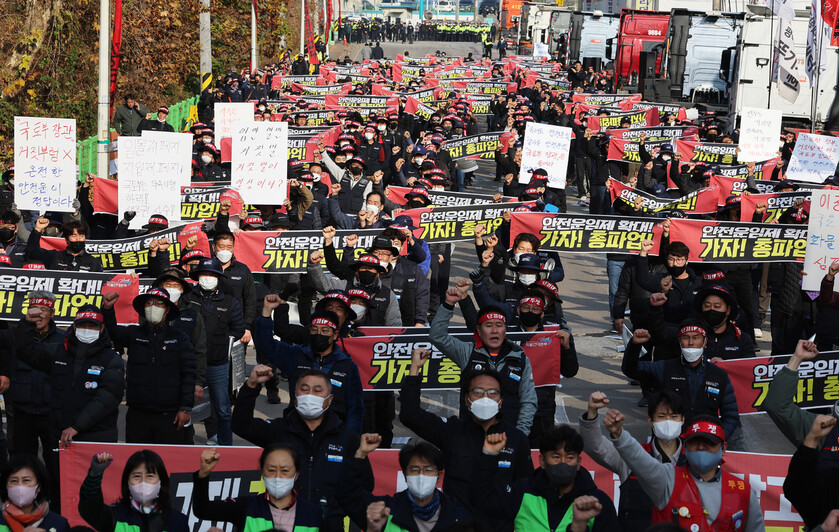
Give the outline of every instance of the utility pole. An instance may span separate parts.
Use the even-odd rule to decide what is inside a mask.
[[[208,88],[212,82],[212,62],[211,31],[210,0],[201,0],[201,10],[199,16],[199,33],[200,55],[200,68],[202,84],[202,91]]]
[[[99,61],[98,110],[97,174],[100,177],[107,178],[109,174],[110,113],[110,53],[111,49],[110,36],[110,5],[109,0],[100,0]]]
[[[306,0],[301,0],[300,27],[300,55],[305,57],[305,4]]]
[[[251,27],[251,72],[258,68],[257,29],[257,19],[255,3],[251,1],[251,12],[252,16]]]

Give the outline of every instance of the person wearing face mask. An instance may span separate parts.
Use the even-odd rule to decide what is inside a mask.
[[[450,288],[446,293],[445,300],[438,310],[430,327],[429,339],[433,345],[465,372],[484,369],[491,369],[502,374],[503,378],[501,385],[506,398],[502,410],[506,418],[525,434],[529,434],[538,403],[533,381],[531,364],[522,347],[506,339],[507,318],[502,309],[490,306],[481,308],[477,316],[477,324],[473,342],[464,342],[449,335],[449,325],[454,312],[454,306],[468,295],[468,291],[461,291],[456,288]]]
[[[650,455],[623,427],[625,418],[618,410],[610,410],[604,420],[614,446],[620,456],[637,476],[639,482],[652,501],[653,506],[652,523],[675,523],[685,530],[704,531],[726,531],[763,532],[765,525],[757,494],[747,480],[739,478],[721,467],[722,459],[727,449],[726,432],[716,416],[705,414],[691,418],[684,431],[685,464],[679,465],[673,461],[663,462]]]
[[[359,212],[364,204],[365,199],[373,190],[373,182],[365,176],[365,171],[367,164],[364,160],[358,157],[354,157],[347,162],[347,169],[343,174],[340,180],[340,189],[337,195],[337,199],[342,212],[349,214],[355,214]]]
[[[730,450],[745,451],[745,442],[734,391],[727,372],[716,365],[707,361],[703,355],[707,340],[707,325],[700,319],[686,319],[680,325],[678,336],[681,353],[680,358],[652,361],[639,361],[641,346],[650,345],[651,335],[647,329],[636,329],[625,351],[621,369],[627,377],[641,381],[642,385],[653,391],[664,389],[674,390],[681,397],[687,420],[701,413],[720,417]],[[651,305],[656,306],[664,295],[659,293],[651,295]]]
[[[11,266],[15,268],[21,268],[26,261],[26,238],[23,238],[23,233],[19,234],[19,228],[22,227],[20,213],[12,210],[6,210],[0,216],[0,247],[4,249],[4,254],[10,258]]]
[[[264,448],[259,461],[265,493],[261,495],[246,495],[236,499],[210,500],[210,474],[222,458],[216,449],[206,449],[201,454],[199,470],[193,474],[194,487],[193,499],[195,517],[208,521],[231,523],[238,530],[259,530],[264,529],[317,531],[323,528],[323,510],[305,498],[301,493],[298,481],[301,469],[300,455],[294,446],[283,443],[274,443]]]
[[[274,325],[272,315],[282,302],[278,295],[270,294],[265,297],[261,317],[256,320],[255,345],[263,358],[278,369],[288,378],[289,390],[294,390],[299,374],[308,369],[318,369],[329,375],[334,388],[333,409],[350,429],[361,433],[364,410],[361,380],[358,367],[336,342],[339,336],[340,323],[338,315],[328,310],[316,310],[312,315],[308,330],[308,340],[306,344],[300,345],[289,344],[273,338]],[[346,293],[332,292],[330,296],[348,306],[350,301]],[[355,319],[355,312],[350,310],[347,317]]]
[[[240,338],[245,334],[245,326],[240,300],[226,292],[220,284],[221,279],[226,277],[218,260],[211,258],[202,258],[197,266],[191,268],[190,277],[198,282],[198,287],[188,294],[189,302],[196,305],[200,308],[205,327],[207,346],[207,359],[205,373],[205,381],[209,390],[211,404],[218,420],[217,435],[211,425],[207,427],[208,437],[216,437],[219,445],[232,445],[232,431],[230,427],[230,399],[228,391],[229,369],[229,337]]]
[[[678,167],[678,162],[673,159],[674,152],[672,144],[665,144],[661,145],[658,153],[654,158],[647,150],[646,142],[646,135],[642,134],[639,138],[639,155],[643,166],[652,161],[651,178],[650,185],[659,184],[667,185],[667,177],[670,165]]]
[[[324,294],[332,290],[348,290],[352,288],[360,288],[366,290],[371,294],[376,305],[371,314],[370,319],[375,323],[390,327],[397,327],[409,324],[403,324],[398,300],[394,292],[383,283],[382,276],[389,272],[387,268],[376,255],[368,254],[362,254],[351,264],[345,267],[339,275],[347,278],[342,280],[338,275],[326,277],[320,264],[324,257],[324,252],[318,252],[311,254],[307,270],[312,283],[319,293]]]
[[[65,270],[99,272],[103,271],[101,260],[85,252],[85,241],[89,232],[88,226],[84,222],[75,220],[64,224],[61,231],[65,241],[66,249],[62,251],[42,249],[40,239],[45,229],[49,226],[50,221],[41,215],[36,221],[34,230],[30,233],[26,248],[26,261],[42,261],[48,270]]]
[[[104,318],[100,309],[93,305],[83,305],[77,312],[73,324],[62,342],[57,344],[46,344],[37,341],[36,332],[38,325],[45,318],[43,306],[30,306],[25,317],[20,321],[14,332],[14,349],[19,361],[37,370],[49,374],[48,384],[51,390],[50,424],[51,436],[46,445],[67,446],[74,441],[117,442],[119,406],[125,389],[125,372],[122,359],[111,347],[111,342],[104,325]],[[58,501],[53,501],[53,505],[57,508]],[[54,480],[59,483],[56,472]]]
[[[618,517],[625,532],[643,532],[651,525],[653,507],[649,497],[644,492],[636,476],[614,448],[607,436],[603,435],[599,426],[598,413],[600,409],[608,406],[610,400],[601,392],[593,392],[588,399],[588,410],[580,416],[579,425],[586,452],[597,463],[618,475],[621,483]],[[680,438],[684,421],[684,412],[681,400],[677,394],[670,390],[663,390],[653,394],[650,398],[648,408],[648,422],[652,431],[652,442],[642,444],[643,449],[653,457],[664,463],[673,462],[680,466],[686,463]]]
[[[487,435],[483,445],[483,454],[479,459],[470,487],[471,499],[480,510],[493,517],[513,521],[516,530],[552,530],[574,532],[600,532],[621,530],[615,511],[613,502],[604,492],[597,488],[590,473],[581,467],[581,455],[584,447],[582,437],[569,425],[556,425],[544,434],[540,448],[539,467],[531,477],[516,481],[509,490],[492,482],[500,469],[494,465],[509,440],[504,433]]]
[[[641,251],[633,261],[634,267],[634,280],[639,287],[652,293],[664,292],[667,297],[664,310],[667,323],[674,328],[682,320],[690,316],[693,311],[696,294],[702,285],[702,277],[697,275],[689,264],[690,250],[684,243],[676,241],[668,243],[665,248],[664,260],[651,261],[648,255],[653,246],[652,240],[646,240],[641,243]]]
[[[318,369],[308,369],[298,374],[293,393],[293,409],[286,411],[282,417],[269,420],[254,416],[255,403],[263,383],[272,377],[273,372],[269,366],[257,365],[237,394],[233,419],[235,434],[256,445],[266,448],[275,443],[292,445],[299,452],[301,462],[308,465],[302,469],[296,483],[299,495],[309,501],[318,501],[324,507],[325,525],[322,529],[331,532],[342,531],[344,513],[337,499],[339,472],[358,445],[359,435],[342,422],[339,416],[332,408],[333,394],[337,387],[330,382],[330,376]],[[363,489],[372,491],[374,482],[372,470],[367,460],[362,469]]]
[[[516,304],[529,287],[533,286],[541,279],[547,277],[547,273],[541,265],[541,260],[538,255],[530,253],[522,254],[515,265],[511,267],[515,274],[515,282],[495,283],[489,276],[491,260],[494,252],[490,249],[486,249],[483,254],[481,265],[469,274],[475,288],[476,294],[485,291],[493,301]]]
[[[202,181],[211,182],[225,180],[225,172],[220,166],[215,163],[215,158],[217,151],[212,143],[203,143],[198,150],[198,156],[195,160],[197,163],[199,171],[202,177]]]
[[[170,110],[165,106],[160,106],[156,112],[156,118],[152,120],[145,118],[141,121],[137,131],[143,132],[144,130],[151,131],[174,132],[174,127],[166,122]]]
[[[709,337],[704,354],[707,359],[714,363],[729,359],[751,357],[755,356],[754,345],[750,334],[736,325],[733,320],[738,314],[739,309],[736,298],[727,288],[721,285],[712,285],[699,291],[694,299],[694,306],[696,311],[709,326]]]
[[[501,384],[504,378],[498,373],[487,368],[463,374],[461,396],[466,408],[461,415],[445,418],[423,409],[421,405],[421,387],[423,367],[431,356],[431,350],[415,349],[412,353],[409,374],[403,379],[400,394],[400,421],[421,438],[439,447],[443,454],[446,472],[442,488],[458,505],[467,509],[475,517],[482,521],[481,515],[469,498],[469,483],[473,475],[482,451],[485,435],[506,433],[509,438],[502,457],[496,456],[497,477],[493,481],[508,488],[516,481],[531,476],[533,469],[528,438],[500,413],[502,404],[508,399]],[[510,529],[510,523],[504,523],[500,529]]]
[[[91,464],[80,490],[79,513],[97,532],[115,532],[123,530],[134,530],[138,532],[152,532],[163,530],[170,532],[187,532],[189,528],[187,516],[173,507],[172,483],[162,458],[153,451],[146,449],[133,453],[128,459],[123,470],[121,482],[121,498],[114,504],[106,505],[103,499],[102,482],[105,472],[115,458],[109,452],[99,452],[92,457]]]
[[[207,354],[207,335],[200,307],[187,297],[194,287],[186,280],[186,275],[182,270],[175,268],[170,268],[163,271],[155,280],[153,284],[167,290],[171,302],[177,306],[179,312],[176,318],[168,316],[171,325],[186,334],[192,345],[196,364],[195,387],[195,404],[199,403],[204,395],[205,377]],[[195,432],[191,423],[188,428],[191,432]],[[187,441],[192,441],[191,437],[187,437]]]
[[[170,325],[170,321],[179,319],[179,308],[171,300],[168,292],[164,288],[152,287],[145,293],[134,298],[133,307],[140,317],[140,325],[118,326],[114,307],[120,295],[116,291],[104,294],[102,308],[107,329],[116,349],[127,351],[126,373],[127,377],[126,394],[127,411],[125,438],[127,443],[192,444],[192,439],[185,436],[190,432],[184,430],[189,423],[194,400],[196,376],[196,363],[193,348],[188,336],[180,329]]]
[[[439,449],[427,442],[419,442],[401,449],[399,453],[399,464],[405,479],[406,489],[393,495],[377,496],[362,489],[359,482],[359,472],[367,455],[380,446],[381,438],[378,434],[363,434],[356,452],[341,471],[340,483],[344,489],[338,491],[339,501],[355,524],[368,532],[422,530],[432,532],[443,532],[460,521],[468,520],[468,513],[449,495],[436,487],[444,470],[444,457]]]
[[[357,157],[361,158],[365,163],[367,175],[371,175],[380,170],[384,170],[389,168],[389,155],[385,149],[375,125],[369,125],[364,129],[363,138],[358,148]]]
[[[239,340],[246,344],[250,342],[253,323],[257,315],[256,300],[256,289],[252,273],[246,265],[236,260],[234,253],[235,249],[235,237],[230,231],[220,231],[215,234],[213,240],[213,251],[221,266],[221,270],[225,277],[225,286],[241,305],[245,327],[245,332]]]
[[[50,478],[45,467],[37,458],[27,455],[20,455],[12,458],[0,474],[0,499],[3,503],[2,515],[0,513],[0,527],[13,532],[38,529],[59,532],[69,532],[70,528],[68,521],[56,511],[56,507],[51,507],[48,498],[50,491]]]

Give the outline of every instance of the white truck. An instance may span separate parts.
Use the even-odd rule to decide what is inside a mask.
[[[554,5],[529,2],[522,3],[518,40],[519,44],[526,42],[533,44],[544,44],[548,46],[548,51],[552,54],[557,48],[557,39],[568,32],[571,22],[572,10]]]
[[[729,129],[733,129],[743,107],[781,109],[785,126],[809,126],[811,122],[811,107],[816,97],[815,119],[816,127],[820,127],[827,118],[837,89],[837,62],[839,58],[839,49],[827,43],[825,47],[827,70],[819,75],[818,87],[811,87],[805,68],[806,43],[810,9],[796,9],[792,26],[795,43],[794,51],[797,57],[800,89],[797,99],[791,103],[779,95],[777,82],[772,79],[774,52],[777,48],[780,20],[764,5],[749,5],[742,29],[740,38],[735,46],[723,52],[720,67],[720,76],[729,84]],[[800,7],[800,2],[796,1],[796,8]]]

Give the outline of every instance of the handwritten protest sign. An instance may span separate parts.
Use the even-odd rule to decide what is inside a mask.
[[[118,203],[120,212],[135,211],[136,215],[129,225],[129,229],[141,229],[153,214],[163,214],[170,222],[180,220],[181,205],[180,184],[177,175],[168,170],[180,164],[177,151],[170,152],[167,148],[170,143],[146,136],[136,137],[124,136],[120,138],[119,159]]]
[[[833,174],[839,161],[839,138],[801,133],[797,139],[794,151],[792,155],[786,177],[790,179],[814,183],[821,183]]]
[[[178,133],[146,130],[142,132],[142,138],[147,138],[157,143],[157,150],[161,155],[154,161],[158,167],[158,172],[162,175],[164,171],[176,179],[180,186],[185,187],[191,186],[193,137],[192,133]]]
[[[245,203],[260,204],[282,204],[286,198],[287,192],[288,128],[287,122],[254,122],[237,125],[232,143],[232,188],[238,191]]]
[[[839,261],[839,190],[812,190],[804,271],[808,275],[804,275],[802,289],[809,291],[818,291],[823,278],[828,271],[830,265]]]
[[[24,117],[14,117],[14,126],[15,202],[20,210],[73,212],[72,203],[76,196],[76,156],[77,152],[76,141],[77,132],[75,119]]]
[[[568,155],[572,133],[571,128],[528,122],[526,128],[519,178],[520,183],[530,182],[532,171],[542,167],[548,174],[548,187],[565,189],[568,160]]]
[[[214,104],[215,144],[217,148],[221,148],[221,139],[227,137],[232,137],[235,126],[244,122],[253,122],[255,108],[253,103],[227,103],[218,102]]]
[[[738,160],[742,162],[754,162],[775,158],[779,149],[779,139],[781,128],[782,115],[781,110],[748,108],[744,108],[741,114],[741,126],[740,130]]]

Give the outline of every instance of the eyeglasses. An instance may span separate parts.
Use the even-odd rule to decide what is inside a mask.
[[[669,265],[685,265],[687,262],[687,258],[685,257],[667,257],[666,262]]]
[[[406,468],[406,473],[411,476],[416,475],[422,474],[428,476],[436,476],[438,472],[437,467],[433,466],[426,466],[422,467],[416,466],[410,466]]]
[[[477,397],[482,397],[486,396],[492,399],[499,397],[500,393],[499,389],[486,389],[477,387],[470,390],[471,394]]]
[[[541,313],[542,309],[537,306],[528,304],[524,304],[526,305],[521,305],[519,308],[520,313],[530,312],[535,313]]]

